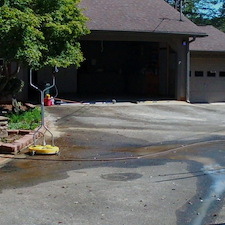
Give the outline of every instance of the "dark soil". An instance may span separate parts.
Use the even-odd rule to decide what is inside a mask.
[[[0,104],[0,115],[4,116],[6,114],[12,112],[13,109],[12,104]],[[25,111],[31,108],[32,107],[30,107],[26,105],[21,105],[20,108],[21,111]]]

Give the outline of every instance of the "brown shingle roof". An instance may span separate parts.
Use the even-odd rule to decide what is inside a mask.
[[[85,9],[84,14],[91,19],[87,24],[90,30],[103,31],[125,31],[138,32],[171,33],[200,36],[204,34],[199,27],[183,16],[183,21],[180,21],[180,13],[168,4],[163,0],[81,0],[80,7]]]
[[[225,33],[224,33],[221,31],[210,25],[208,26],[202,26],[200,27],[204,32],[208,34],[208,36],[203,38],[198,38],[193,42],[190,45],[190,50],[193,51],[197,51],[220,52],[225,52]]]

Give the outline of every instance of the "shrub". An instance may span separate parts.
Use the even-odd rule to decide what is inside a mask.
[[[10,114],[6,115],[9,119],[8,129],[17,129],[32,130],[36,128],[40,124],[41,118],[40,108],[37,108],[37,107],[33,109],[28,111],[21,112],[18,114],[12,113],[8,113]]]

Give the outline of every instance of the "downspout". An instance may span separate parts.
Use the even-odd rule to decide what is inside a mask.
[[[188,46],[187,61],[187,79],[186,83],[187,81],[186,90],[186,102],[190,103],[190,43],[194,42],[196,39],[195,35],[193,38],[192,36],[192,39],[188,41]]]
[[[189,44],[195,41],[196,40],[196,36],[191,37],[194,39],[190,40],[189,39]]]

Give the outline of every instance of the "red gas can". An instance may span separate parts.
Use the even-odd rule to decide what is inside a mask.
[[[51,106],[52,105],[52,101],[51,100],[50,95],[47,94],[45,98],[44,99],[44,106]]]

